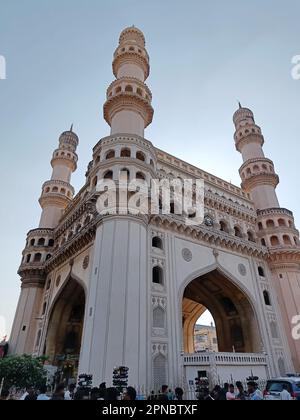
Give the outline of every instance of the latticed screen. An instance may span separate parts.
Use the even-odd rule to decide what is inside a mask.
[[[153,314],[153,327],[158,328],[164,328],[165,326],[165,311],[160,307],[158,307],[154,309]]]
[[[162,386],[163,385],[167,384],[166,365],[166,358],[162,355],[161,354],[155,357],[153,364],[153,374],[155,390],[158,391]]]

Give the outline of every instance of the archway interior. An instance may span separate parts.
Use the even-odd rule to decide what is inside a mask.
[[[81,285],[71,277],[64,287],[53,307],[50,317],[47,334],[45,348],[45,353],[48,357],[51,364],[60,368],[61,375],[61,379],[67,379],[76,376],[79,360],[85,308],[85,292]]]
[[[211,313],[206,309],[197,321],[194,327],[194,350],[196,353],[206,351],[214,352],[218,352],[218,348],[217,337],[216,333],[215,322]]]
[[[197,321],[204,312],[208,309],[214,318],[216,329],[218,348],[218,352],[241,352],[254,353],[260,351],[260,341],[258,325],[254,311],[250,302],[244,292],[237,287],[234,283],[218,270],[215,270],[209,273],[195,279],[188,284],[184,292],[182,308],[183,320],[183,335],[184,349],[185,353],[195,353],[194,330]]]

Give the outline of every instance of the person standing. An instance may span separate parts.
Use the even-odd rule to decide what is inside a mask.
[[[235,390],[234,386],[235,385],[231,384],[229,385],[229,389],[227,393],[226,394],[226,400],[233,400],[237,399],[235,397],[234,389]]]
[[[249,399],[252,400],[263,400],[263,397],[261,392],[258,388],[257,384],[254,382],[252,381],[248,383],[248,387]]]
[[[65,388],[63,383],[57,385],[53,395],[51,399],[52,400],[65,400]]]
[[[130,387],[127,387],[126,391],[125,391],[123,399],[129,401],[135,401],[137,396],[136,390],[132,387],[128,386]]]
[[[245,393],[244,388],[241,382],[239,380],[237,383],[236,381],[236,386],[238,390],[238,393],[236,397],[237,400],[246,400],[247,398],[246,391]]]
[[[38,396],[37,395],[37,400],[50,400],[50,397],[45,393],[47,393],[47,389],[46,385],[40,387],[40,392]]]
[[[292,400],[292,397],[289,391],[288,390],[288,386],[287,384],[283,384],[283,388],[281,392],[280,393],[280,400]]]
[[[69,389],[65,392],[64,399],[67,400],[73,400],[76,386],[73,382],[72,384],[69,385]]]

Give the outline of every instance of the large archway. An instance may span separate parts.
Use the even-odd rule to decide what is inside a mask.
[[[71,378],[75,378],[77,374],[81,345],[85,308],[85,293],[83,288],[74,278],[69,278],[55,302],[50,313],[44,352],[48,359],[49,363],[59,368],[60,375],[59,380],[64,380],[68,381]]]
[[[185,353],[195,353],[194,335],[194,331],[196,323],[200,316],[208,309],[212,315],[215,321],[218,346],[218,352],[238,352],[257,353],[261,351],[261,340],[256,316],[252,305],[249,299],[243,291],[235,285],[233,281],[228,278],[216,268],[209,273],[194,279],[186,286],[183,296],[182,309],[183,340]]]

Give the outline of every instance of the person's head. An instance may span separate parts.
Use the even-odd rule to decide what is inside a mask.
[[[249,381],[247,385],[248,387],[248,391],[250,394],[254,393],[257,387],[257,384],[255,382],[251,381],[250,382]]]
[[[0,397],[0,400],[7,400],[9,396],[9,391],[6,389],[2,389]]]
[[[74,392],[75,388],[76,388],[76,384],[73,383],[69,385],[69,390],[71,393]]]
[[[116,388],[112,387],[108,388],[106,388],[104,400],[111,401],[117,401],[120,394],[118,390]]]
[[[57,385],[55,390],[55,394],[58,395],[64,395],[64,393],[65,387],[63,383],[61,383]]]
[[[229,387],[229,391],[230,393],[234,393],[234,391],[235,389],[233,384],[230,384]]]
[[[282,390],[287,390],[288,392],[288,386],[285,382],[282,387],[284,389]]]
[[[104,382],[100,384],[99,389],[106,389],[106,382]]]
[[[165,394],[168,390],[168,385],[163,385],[162,388],[162,393]]]
[[[47,390],[47,386],[46,385],[42,385],[40,388],[40,394],[46,394]]]
[[[237,389],[240,391],[244,390],[243,389],[243,385],[242,382],[238,381],[237,380],[236,385]]]
[[[122,399],[127,400],[133,401],[136,400],[136,396],[137,396],[136,390],[132,387],[127,387],[127,388],[124,394],[124,398]]]
[[[225,383],[224,386],[224,390],[227,392],[229,388],[229,384],[227,383]]]
[[[27,387],[27,392],[30,397],[34,395],[35,391],[33,387],[31,386],[29,387]]]
[[[183,395],[183,391],[182,388],[178,387],[175,389],[175,394],[177,399],[180,400],[182,400]]]
[[[221,387],[218,385],[217,384],[214,388],[214,391],[218,393],[221,391]]]

